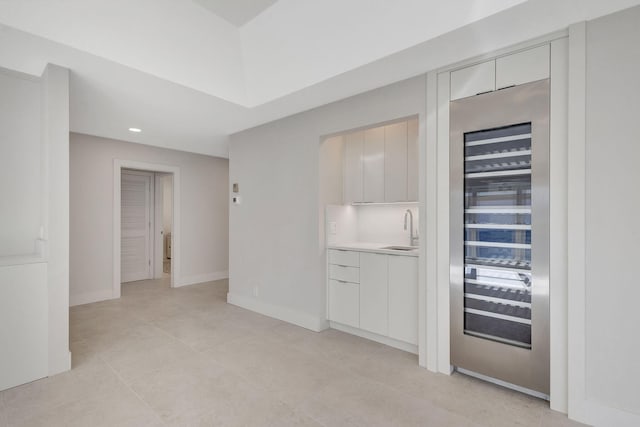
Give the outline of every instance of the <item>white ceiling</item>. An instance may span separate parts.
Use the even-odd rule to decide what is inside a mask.
[[[278,0],[193,0],[235,26],[240,27],[261,13],[266,9],[274,4]]]
[[[325,104],[567,27],[573,23],[639,4],[640,0],[475,0],[451,0],[439,3],[432,0],[348,0],[280,0],[238,29],[213,13],[204,13],[197,3],[181,0],[0,0],[0,66],[38,76],[48,61],[71,69],[71,131],[224,157],[228,155],[228,135],[232,133]],[[128,133],[129,126],[143,128],[141,135]]]

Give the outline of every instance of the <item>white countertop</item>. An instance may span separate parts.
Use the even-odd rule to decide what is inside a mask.
[[[420,254],[418,248],[409,251],[388,249],[381,249],[387,246],[393,246],[392,244],[384,243],[353,242],[347,243],[331,244],[326,247],[329,249],[350,250],[354,251],[386,254],[404,256],[411,256],[416,257]],[[401,244],[396,246],[402,246]]]

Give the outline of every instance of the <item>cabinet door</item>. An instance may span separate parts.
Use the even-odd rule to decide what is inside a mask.
[[[407,121],[385,126],[384,172],[385,188],[384,196],[386,202],[407,201],[407,160],[408,156],[407,137]]]
[[[408,201],[418,201],[419,163],[419,149],[418,126],[419,126],[418,119],[412,119],[407,122],[408,126],[407,135],[408,133],[408,156],[407,179],[407,197]]]
[[[389,333],[389,337],[412,344],[418,344],[418,258],[406,256],[388,256],[388,265]]]
[[[364,330],[382,335],[388,335],[388,300],[387,277],[387,255],[368,253],[361,253],[360,262],[360,328]]]
[[[385,136],[384,127],[376,128],[365,130],[364,146],[363,153],[364,197],[363,202],[384,202],[384,189],[385,185],[384,178],[384,140]]]
[[[329,280],[329,320],[354,327],[359,327],[359,285],[353,283],[343,282],[335,280]]]
[[[364,138],[364,131],[347,134],[344,139],[345,144],[344,167],[344,203],[349,204],[355,202],[363,202],[363,173],[362,162]]]
[[[463,98],[495,90],[495,60],[485,62],[458,70],[451,73],[451,100]]]
[[[548,78],[550,74],[550,45],[544,45],[542,46],[499,58],[496,61],[496,87],[499,89],[531,82]]]

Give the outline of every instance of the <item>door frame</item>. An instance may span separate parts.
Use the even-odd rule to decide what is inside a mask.
[[[149,216],[149,232],[147,241],[148,249],[148,253],[147,278],[142,280],[155,279],[155,255],[156,238],[155,234],[156,224],[156,193],[155,186],[156,174],[153,172],[130,169],[121,169],[121,182],[122,180],[122,175],[128,175],[148,177],[149,181],[149,186],[147,189],[147,195],[149,203],[145,206]],[[122,238],[122,228],[121,231],[121,240]],[[122,276],[120,279],[122,284]]]
[[[181,236],[180,223],[181,225],[180,192],[180,168],[177,166],[144,162],[131,160],[114,159],[113,168],[113,230],[112,234],[113,238],[113,265],[112,288],[112,298],[120,298],[121,294],[121,284],[120,280],[121,274],[121,179],[122,169],[131,169],[143,171],[154,172],[168,173],[173,175],[173,199],[172,232],[172,254],[171,287],[175,287],[180,286],[181,275],[180,273],[181,247],[180,242]]]
[[[163,277],[164,247],[164,240],[165,236],[164,231],[164,185],[163,180],[167,177],[171,177],[172,185],[173,188],[173,175],[160,172],[154,174],[154,223],[154,251],[152,263],[153,267],[153,279],[159,279]],[[173,197],[171,201],[173,207]],[[173,217],[171,220],[173,227]]]

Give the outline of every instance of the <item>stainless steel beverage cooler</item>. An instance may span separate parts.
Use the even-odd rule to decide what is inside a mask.
[[[548,396],[549,392],[549,104],[549,80],[547,79],[450,102],[450,149],[451,193],[450,197],[451,303],[451,360],[455,367],[493,378]]]

